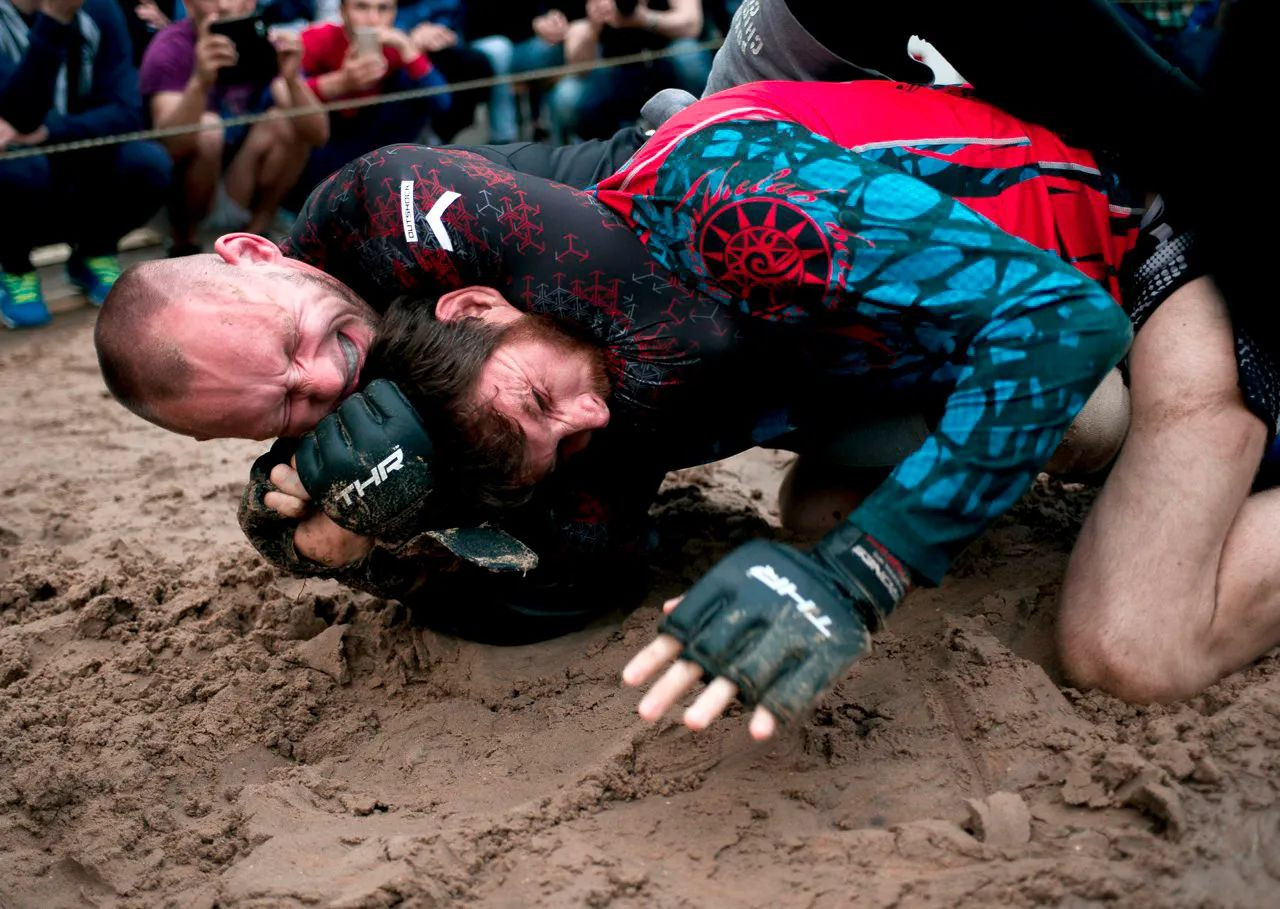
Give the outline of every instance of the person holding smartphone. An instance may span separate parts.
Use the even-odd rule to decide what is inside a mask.
[[[570,64],[637,53],[646,50],[678,50],[677,54],[645,63],[599,69],[560,80],[552,90],[549,105],[553,129],[559,140],[604,138],[631,120],[647,98],[665,87],[679,87],[696,94],[701,91],[710,68],[710,54],[696,49],[697,39],[703,30],[702,5],[696,0],[586,0],[586,17],[568,24],[564,40],[564,60]]]
[[[309,88],[322,102],[361,97],[443,84],[444,78],[425,54],[419,50],[408,34],[394,26],[397,7],[395,0],[343,0],[340,8],[341,22],[315,24],[302,32],[302,68]],[[295,191],[298,207],[315,184],[353,158],[380,145],[415,141],[432,117],[448,109],[451,99],[446,93],[420,99],[333,112],[330,116],[330,141],[312,151]]]
[[[171,255],[198,253],[197,229],[213,209],[220,180],[232,208],[242,209],[242,220],[248,230],[269,232],[282,199],[299,178],[311,148],[321,145],[328,139],[328,122],[324,113],[262,121],[252,126],[222,127],[224,118],[276,109],[280,111],[317,105],[317,98],[300,72],[302,48],[297,36],[267,33],[259,20],[252,18],[255,0],[187,0],[189,18],[170,25],[155,37],[143,58],[140,75],[141,89],[154,127],[203,125],[207,128],[165,139],[175,170],[169,209],[172,228]]]

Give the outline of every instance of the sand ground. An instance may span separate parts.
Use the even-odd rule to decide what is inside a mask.
[[[233,512],[255,443],[192,443],[147,426],[107,400],[91,349],[92,311],[78,307],[41,332],[0,334],[0,415],[6,459],[0,485],[0,906],[708,906],[1277,905],[1280,882],[1280,662],[1275,653],[1180,706],[1139,708],[1061,685],[1050,644],[1059,577],[1090,492],[1041,485],[967,553],[942,589],[917,592],[813,719],[765,746],[750,742],[741,716],[697,737],[671,722],[649,728],[634,715],[638,695],[618,685],[619,668],[652,634],[659,605],[732,544],[777,525],[772,506],[781,455],[762,453],[671,477],[655,513],[664,538],[643,607],[541,646],[495,649],[426,632],[403,607],[323,583],[294,581],[265,566],[239,536]]]

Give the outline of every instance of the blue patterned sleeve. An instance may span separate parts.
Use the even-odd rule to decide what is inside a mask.
[[[1125,352],[1132,334],[1128,319],[1103,289],[1073,267],[1006,232],[947,195],[889,166],[862,157],[787,121],[736,121],[706,128],[684,139],[665,159],[651,195],[635,197],[633,215],[654,258],[694,287],[779,331],[835,335],[848,347],[843,366],[855,377],[872,375],[899,388],[935,387],[947,397],[938,429],[849,518],[906,562],[921,581],[939,583],[955,554],[1024,493],[1097,383]]]

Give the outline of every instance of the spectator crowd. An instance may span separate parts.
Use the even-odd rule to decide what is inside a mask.
[[[171,256],[200,252],[201,227],[278,234],[315,184],[347,161],[377,146],[398,142],[447,143],[476,121],[480,103],[487,109],[480,135],[494,144],[541,137],[562,143],[607,136],[635,118],[645,98],[672,85],[700,94],[710,68],[710,53],[697,47],[727,22],[736,0],[552,0],[262,0],[0,0],[0,200],[0,321],[10,328],[41,326],[51,318],[31,255],[36,246],[67,243],[66,277],[93,304],[100,305],[119,273],[118,241],[166,208]],[[457,93],[452,84],[669,47],[674,56],[548,80],[507,83]],[[44,155],[39,147],[150,128],[180,130],[157,141],[134,141]],[[319,104],[438,86],[423,97],[323,112]],[[246,126],[232,118],[279,112]]]
[[[68,243],[67,278],[98,306],[120,273],[116,247],[122,237],[166,208],[171,256],[199,252],[201,227],[277,235],[314,185],[342,164],[372,148],[397,142],[448,143],[476,121],[478,104],[487,106],[481,136],[496,144],[532,138],[562,143],[608,136],[636,118],[642,103],[661,88],[676,87],[701,95],[711,65],[704,41],[724,33],[738,0],[405,0],[202,0],[0,0],[0,260],[0,321],[10,328],[41,326],[51,319],[30,254],[36,245]],[[1210,54],[1225,0],[1146,1],[1125,6],[1152,44],[1193,73]],[[605,66],[561,78],[518,81],[460,92],[448,88],[457,83],[663,49],[671,55],[625,66]],[[30,153],[46,145],[134,131],[148,127],[202,128],[151,141],[137,141],[48,155]],[[326,103],[431,87],[438,91],[417,98],[337,110],[290,113]],[[245,126],[230,119],[273,111],[282,113]]]

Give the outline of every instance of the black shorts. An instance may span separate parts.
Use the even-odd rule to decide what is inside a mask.
[[[1157,201],[1143,226],[1140,241],[1126,256],[1122,266],[1121,281],[1122,297],[1136,334],[1159,306],[1177,290],[1196,278],[1206,276],[1209,272],[1203,245],[1194,231],[1171,220],[1163,204]],[[1280,354],[1258,343],[1243,329],[1238,326],[1234,330],[1239,383],[1247,407],[1266,424],[1271,437],[1275,436],[1280,420]]]

